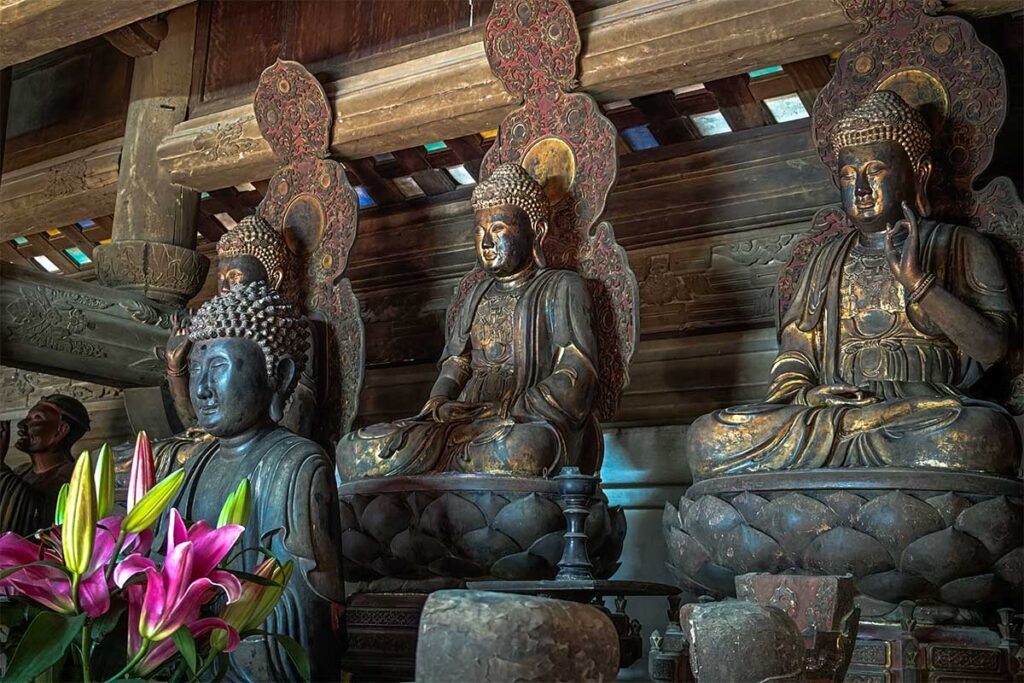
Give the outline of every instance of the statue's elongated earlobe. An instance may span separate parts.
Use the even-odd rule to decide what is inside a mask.
[[[533,255],[534,260],[537,266],[541,268],[546,267],[546,261],[543,250],[543,244],[548,232],[548,223],[545,219],[537,222],[534,228]]]

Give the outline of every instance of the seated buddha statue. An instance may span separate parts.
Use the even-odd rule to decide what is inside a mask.
[[[226,490],[247,477],[252,488],[252,509],[240,543],[242,549],[266,547],[281,561],[294,560],[295,568],[285,593],[264,627],[267,632],[287,635],[298,641],[310,656],[313,680],[337,680],[337,650],[331,616],[332,603],[345,602],[340,569],[340,516],[333,464],[319,444],[279,426],[285,405],[303,369],[307,339],[305,319],[263,280],[236,285],[203,304],[189,324],[189,393],[200,426],[210,437],[184,466],[185,478],[173,504],[184,518],[216,525]],[[232,653],[228,680],[243,681],[301,680],[285,651],[269,638],[252,637]],[[252,573],[264,557],[255,550],[239,554],[231,563],[232,568]]]
[[[1014,474],[1020,455],[1019,435],[1010,416],[1001,406],[969,397],[966,392],[984,371],[1007,355],[1017,316],[997,250],[985,237],[970,228],[928,220],[931,134],[921,114],[894,92],[876,91],[838,122],[829,141],[837,155],[842,206],[854,229],[821,243],[803,269],[792,303],[781,322],[780,349],[772,367],[770,388],[764,403],[720,410],[697,419],[686,434],[694,480],[735,473],[832,467],[911,467]]]
[[[591,471],[600,448],[600,431],[593,411],[598,388],[595,336],[591,327],[589,294],[585,282],[575,271],[546,268],[542,247],[548,228],[549,208],[543,189],[520,165],[502,164],[473,193],[476,253],[483,276],[470,290],[448,332],[437,379],[422,410],[415,417],[361,429],[344,436],[337,446],[336,459],[342,482],[358,478],[450,472],[541,477],[568,465]]]

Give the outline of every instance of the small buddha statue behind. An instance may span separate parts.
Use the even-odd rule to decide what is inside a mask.
[[[593,472],[601,453],[601,435],[593,410],[598,387],[595,336],[591,326],[589,294],[584,280],[575,271],[546,268],[542,247],[548,229],[549,207],[542,187],[518,164],[503,164],[476,187],[472,200],[476,218],[475,243],[479,266],[485,275],[467,295],[446,341],[438,377],[422,410],[411,418],[361,429],[344,436],[337,446],[337,463],[342,482],[359,478],[446,472],[461,472],[538,477],[567,465]]]
[[[838,157],[837,173],[844,211],[855,229],[821,243],[804,268],[792,303],[781,322],[780,349],[772,368],[770,389],[764,403],[720,410],[695,420],[686,437],[694,479],[746,472],[834,467],[900,466],[1014,474],[1020,457],[1020,437],[1009,414],[1001,406],[969,397],[966,392],[988,367],[1006,357],[1017,315],[997,252],[987,239],[970,228],[929,220],[928,182],[932,169],[931,134],[921,114],[892,91],[876,91],[839,122],[830,141]]]

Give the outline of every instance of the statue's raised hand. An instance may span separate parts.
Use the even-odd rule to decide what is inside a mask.
[[[922,281],[925,276],[921,266],[918,223],[917,218],[907,202],[903,200],[902,207],[905,218],[886,228],[885,239],[886,254],[890,270],[906,291],[911,291]],[[904,229],[908,232],[901,249],[895,245],[895,239],[899,232]]]
[[[176,311],[171,317],[172,330],[165,349],[168,372],[175,375],[182,375],[187,369],[188,358],[192,344],[188,337],[188,315],[179,315]]]

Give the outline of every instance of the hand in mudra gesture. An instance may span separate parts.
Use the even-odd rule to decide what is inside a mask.
[[[165,348],[167,367],[173,373],[182,373],[186,367],[192,344],[188,337],[189,316],[186,314],[180,315],[176,311],[171,318],[172,331]]]
[[[886,228],[885,241],[886,255],[890,269],[897,280],[907,291],[913,290],[923,279],[926,275],[921,267],[919,230],[917,218],[907,202],[903,200],[902,207],[905,218]],[[894,242],[899,233],[905,229],[907,233],[901,249]]]

